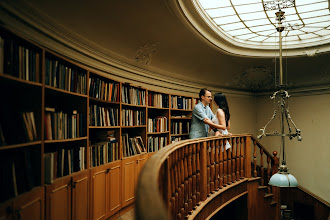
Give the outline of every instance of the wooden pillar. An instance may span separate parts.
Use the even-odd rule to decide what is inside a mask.
[[[240,167],[241,165],[240,170],[240,177],[242,180],[245,176],[244,169],[244,151],[245,153],[244,146],[244,142],[245,138],[241,137],[240,140]]]
[[[215,153],[214,140],[211,141],[210,156],[210,192],[213,193],[214,193],[215,187],[215,170],[214,159]]]
[[[256,168],[257,166],[257,152],[256,154],[257,150],[256,152],[257,147],[256,145],[256,141],[254,141],[253,144],[254,144],[253,159],[253,165],[254,165],[253,167],[254,171],[253,173],[253,177],[257,177],[257,172]]]
[[[251,176],[251,136],[246,136],[244,144],[244,163],[245,175],[244,173],[245,178],[250,178]]]
[[[205,142],[203,142],[200,147],[200,193],[201,201],[205,201],[207,197],[207,143]]]
[[[219,188],[219,179],[220,175],[219,164],[219,155],[220,151],[219,140],[216,140],[215,147],[215,190],[217,191]]]
[[[240,178],[240,139],[238,136],[236,139],[236,180],[238,181]]]
[[[196,144],[193,144],[192,155],[192,205],[193,209],[195,208],[198,202],[197,201],[197,169],[196,149]]]
[[[232,182],[236,182],[236,158],[235,143],[236,145],[235,141],[235,138],[231,138],[232,154]],[[237,146],[236,147],[237,149]]]
[[[227,171],[228,176],[227,183],[230,184],[231,184],[232,180],[232,157],[231,155],[232,147],[230,148],[226,151],[227,157],[227,161],[228,173]],[[230,141],[230,139],[227,139],[225,140]],[[225,148],[225,147],[224,145],[224,150]],[[225,145],[225,143],[223,144]]]
[[[197,175],[195,176],[197,177],[196,186],[197,191],[196,194],[196,199],[198,206],[201,199],[201,179],[200,168],[201,170],[200,165],[200,151],[201,147],[199,142],[197,145],[196,154],[196,165],[197,163],[196,171]]]
[[[206,147],[207,159],[206,157],[207,161],[207,197],[210,193],[210,142],[208,142],[210,141],[206,142]]]
[[[219,145],[219,169],[220,179],[219,186],[221,190],[223,188],[224,176],[224,169],[223,154],[223,141],[221,138]]]

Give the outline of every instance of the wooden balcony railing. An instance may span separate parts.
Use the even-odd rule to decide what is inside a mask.
[[[136,211],[137,219],[193,219],[198,211],[197,207],[214,194],[220,194],[225,189],[237,184],[246,183],[250,180],[259,181],[259,187],[267,189],[267,195],[271,195],[273,189],[267,185],[268,181],[264,181],[270,178],[271,174],[277,171],[278,163],[278,158],[269,154],[263,146],[251,135],[246,134],[242,135],[237,135],[186,140],[168,145],[150,158],[146,164],[140,175],[137,191]],[[231,148],[225,150],[226,141],[230,142]],[[267,163],[267,168],[264,170],[264,159]],[[280,199],[276,195],[274,199]],[[275,201],[271,201],[276,205]]]

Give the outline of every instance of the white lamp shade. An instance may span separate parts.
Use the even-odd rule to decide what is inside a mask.
[[[280,187],[297,187],[298,185],[298,183],[295,177],[292,175],[288,173],[276,173],[270,178],[269,185]]]

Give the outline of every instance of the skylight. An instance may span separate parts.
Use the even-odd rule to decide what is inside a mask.
[[[249,47],[255,47],[255,46],[268,48],[278,41],[278,34],[275,28],[276,24],[275,13],[279,8],[267,8],[274,2],[276,7],[276,2],[284,2],[291,3],[291,7],[281,9],[285,12],[285,19],[283,25],[286,27],[283,33],[285,43],[284,47],[289,48],[295,48],[313,46],[325,44],[330,42],[330,12],[328,0],[277,0],[273,1],[253,0],[195,0],[196,6],[200,8],[199,12],[203,13],[202,17],[207,20],[207,23],[220,32],[224,36],[233,42],[240,43]]]

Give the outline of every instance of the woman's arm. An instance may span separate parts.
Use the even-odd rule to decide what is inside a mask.
[[[230,129],[230,119],[228,122],[227,130],[229,131]]]

